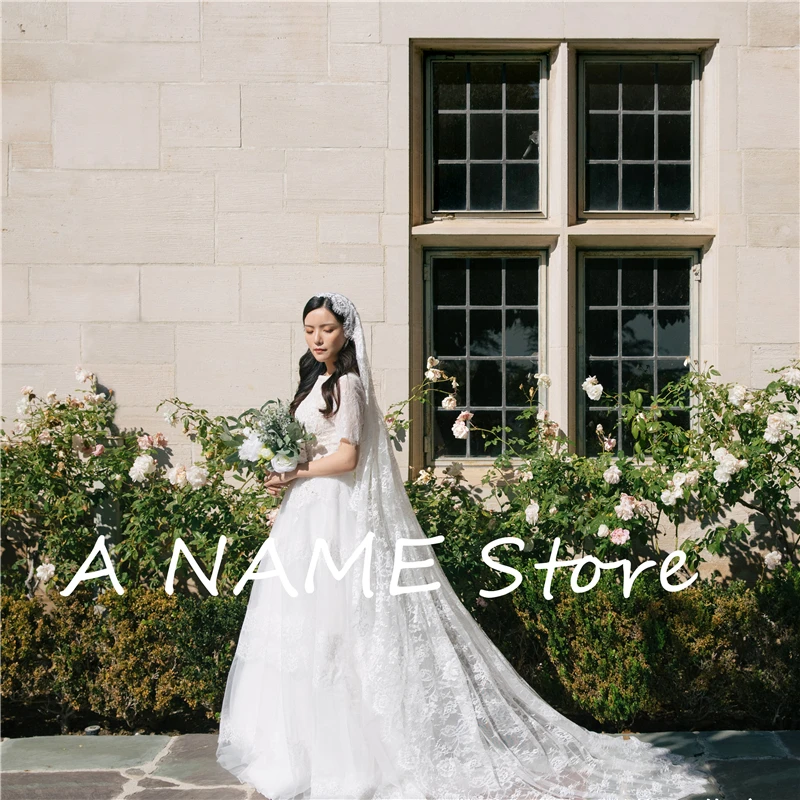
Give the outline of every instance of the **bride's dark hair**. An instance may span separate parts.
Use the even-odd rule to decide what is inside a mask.
[[[322,383],[321,389],[326,408],[320,410],[327,419],[338,408],[340,401],[339,379],[342,375],[352,372],[359,374],[355,345],[352,339],[347,339],[338,354],[334,371],[330,377]],[[297,408],[314,386],[319,375],[327,371],[324,363],[317,360],[308,348],[299,361],[299,372],[300,378],[298,388],[289,408],[290,412],[293,416]],[[302,321],[313,310],[324,307],[332,313],[340,323],[344,324],[345,318],[334,310],[329,297],[312,296],[306,304],[302,313]]]

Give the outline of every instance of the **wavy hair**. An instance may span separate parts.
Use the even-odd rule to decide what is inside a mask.
[[[325,407],[318,410],[328,419],[338,409],[340,402],[340,392],[338,381],[341,376],[351,372],[359,374],[355,345],[352,339],[347,339],[338,354],[333,374],[320,385]],[[326,372],[326,365],[317,360],[308,348],[299,361],[299,384],[294,397],[289,406],[290,413],[294,415],[297,408],[314,386],[320,374]],[[332,313],[340,323],[344,324],[344,317],[334,310],[329,297],[312,296],[303,308],[302,321],[313,310],[324,307]]]

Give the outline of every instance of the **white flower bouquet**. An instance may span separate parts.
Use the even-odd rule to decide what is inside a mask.
[[[225,461],[241,470],[260,472],[272,471],[281,473],[291,471],[301,462],[305,460],[305,443],[315,440],[314,434],[307,432],[302,424],[290,412],[288,403],[278,400],[267,400],[260,409],[250,408],[237,417],[225,417],[233,423],[224,422],[224,430],[221,437],[224,444],[231,452],[226,456]]]

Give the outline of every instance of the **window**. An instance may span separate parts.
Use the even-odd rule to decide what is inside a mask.
[[[493,457],[505,449],[505,443],[488,446],[479,435],[470,435],[466,440],[456,439],[450,430],[459,413],[466,408],[476,414],[475,423],[484,429],[507,424],[517,434],[523,434],[525,426],[514,417],[529,404],[528,389],[537,384],[534,376],[539,370],[539,355],[542,350],[543,320],[543,253],[527,251],[427,251],[425,257],[425,280],[426,306],[430,311],[426,321],[427,351],[441,361],[438,367],[458,380],[456,411],[441,408],[442,393],[434,393],[429,408],[429,428],[433,433],[426,443],[429,458],[450,458]]]
[[[440,54],[429,56],[426,63],[427,77],[426,152],[427,216],[446,213],[487,215],[517,213],[542,215],[541,188],[544,183],[541,154],[546,152],[541,119],[546,119],[544,83],[545,57],[537,54],[517,55],[505,54]]]
[[[689,55],[595,55],[581,57],[579,64],[579,96],[581,125],[579,129],[580,209],[583,214],[598,212],[667,214],[692,213],[696,206],[693,195],[697,182],[695,175],[697,144],[695,108],[699,65],[698,57]]]
[[[633,453],[633,442],[628,431],[621,427],[619,406],[606,397],[593,402],[580,387],[586,377],[594,375],[608,393],[619,396],[635,389],[645,389],[644,405],[648,406],[665,385],[686,373],[685,359],[696,354],[696,327],[694,319],[697,254],[692,252],[678,253],[628,252],[630,253],[596,252],[579,253],[579,343],[578,395],[580,447],[587,455],[597,454],[600,450],[595,428],[600,422],[608,435],[614,430],[618,450],[629,454]],[[674,421],[688,426],[688,411],[674,411]]]

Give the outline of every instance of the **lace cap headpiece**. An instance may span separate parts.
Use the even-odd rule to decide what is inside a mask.
[[[356,310],[354,305],[350,299],[340,293],[332,292],[319,292],[316,296],[330,298],[333,309],[336,313],[344,317],[343,327],[345,335],[347,339],[352,339],[355,333],[356,319]]]

